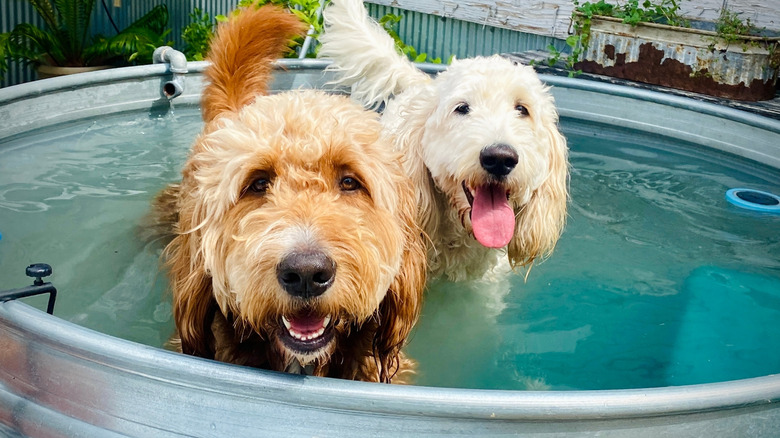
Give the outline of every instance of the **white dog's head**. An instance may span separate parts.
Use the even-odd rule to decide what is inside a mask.
[[[464,233],[470,233],[483,246],[493,248],[507,248],[511,265],[518,266],[530,264],[537,257],[549,253],[554,247],[563,228],[566,210],[568,167],[566,141],[557,129],[558,118],[553,99],[532,68],[516,64],[500,56],[473,58],[457,61],[417,93],[406,93],[404,125],[396,127],[400,140],[411,147],[405,148],[418,154],[417,168],[411,170],[421,196],[423,225],[431,236],[442,230],[435,230],[440,215],[448,215],[463,226]],[[433,188],[429,186],[431,180],[448,201],[450,208],[444,212],[433,208]]]

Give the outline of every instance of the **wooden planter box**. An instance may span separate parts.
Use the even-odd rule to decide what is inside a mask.
[[[697,29],[676,27],[652,23],[641,23],[636,26],[624,25],[620,19],[609,17],[592,17],[588,47],[575,67],[585,72],[605,75],[737,100],[754,101],[774,98],[780,60],[780,37],[746,37],[741,41],[729,44],[718,40],[715,32]]]

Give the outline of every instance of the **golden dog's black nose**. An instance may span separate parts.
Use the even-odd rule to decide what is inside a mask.
[[[294,252],[284,258],[277,267],[277,279],[281,286],[292,296],[303,298],[311,298],[323,294],[332,284],[335,278],[336,268],[334,261],[321,251],[307,251],[305,252]]]
[[[489,174],[499,177],[507,176],[515,167],[518,163],[518,155],[514,148],[505,144],[494,144],[483,149],[480,153],[480,164]]]

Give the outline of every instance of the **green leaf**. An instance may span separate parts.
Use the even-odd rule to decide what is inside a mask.
[[[304,12],[296,9],[290,9],[291,14],[292,13],[302,21],[310,25],[311,25],[311,20],[309,16]]]
[[[95,4],[95,0],[53,0],[55,5],[59,20],[59,28],[53,29],[59,34],[62,39],[61,45],[68,64],[79,65],[83,60],[82,53],[87,41],[92,12]]]
[[[54,6],[50,0],[29,0],[30,3],[43,20],[46,26],[50,29],[58,29],[59,27],[58,13],[56,11]]]
[[[122,33],[132,32],[138,29],[147,29],[155,33],[161,34],[165,32],[165,28],[168,26],[169,14],[167,6],[164,4],[156,6],[140,18],[135,21],[122,31]]]
[[[61,49],[60,43],[57,36],[51,32],[43,30],[29,23],[21,23],[14,28],[8,35],[7,42],[7,56],[14,60],[18,61],[31,63],[37,65],[49,60],[57,65],[65,65],[66,59]]]
[[[191,22],[183,29],[182,38],[185,44],[183,52],[188,60],[202,61],[208,52],[210,42],[214,35],[214,25],[208,13],[203,12],[200,8],[196,8],[190,15]]]

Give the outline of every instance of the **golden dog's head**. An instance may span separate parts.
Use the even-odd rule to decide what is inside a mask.
[[[389,141],[382,137],[377,115],[367,112],[346,98],[308,90],[262,97],[237,112],[210,122],[199,137],[186,164],[179,193],[179,233],[167,250],[173,280],[174,312],[183,352],[213,358],[219,341],[210,330],[215,306],[235,330],[237,344],[250,335],[260,337],[251,353],[269,368],[282,371],[294,364],[312,367],[318,375],[333,375],[358,379],[372,367],[378,375],[374,380],[389,381],[398,367],[399,351],[416,320],[425,279],[424,243],[415,221],[416,209],[412,188]]]

